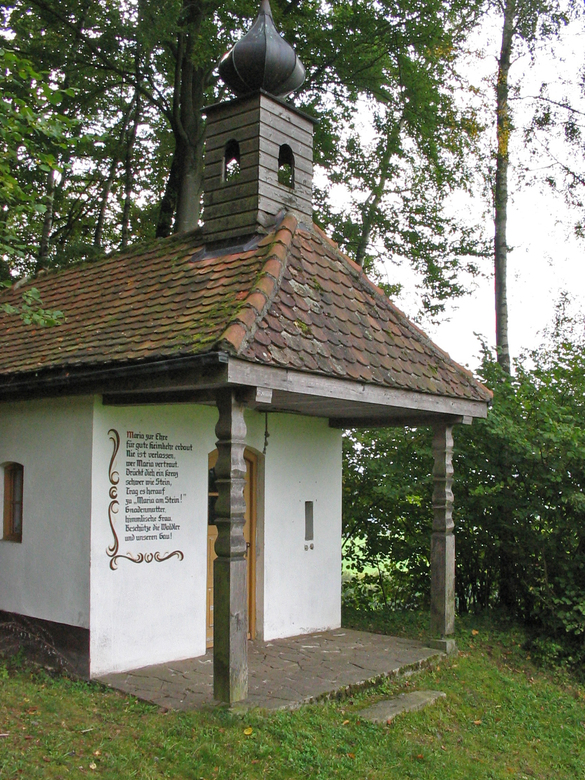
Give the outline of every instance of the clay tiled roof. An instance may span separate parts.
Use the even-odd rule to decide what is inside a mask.
[[[247,247],[221,252],[207,252],[198,233],[161,241],[98,261],[41,276],[30,283],[39,290],[45,309],[62,309],[66,321],[54,328],[38,328],[25,325],[17,315],[0,315],[0,378],[47,369],[99,366],[160,359],[222,351],[257,363],[425,393],[481,401],[489,400],[490,392],[474,380],[470,373],[455,363],[412,324],[320,230],[300,227],[293,216],[288,214],[273,234],[252,240]],[[18,305],[23,288],[2,294],[0,301]]]

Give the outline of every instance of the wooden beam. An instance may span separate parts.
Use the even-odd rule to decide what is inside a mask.
[[[185,403],[206,404],[215,404],[216,400],[216,391],[209,389],[204,389],[200,390],[195,389],[191,390],[130,392],[112,393],[103,394],[102,401],[104,406],[124,406]]]
[[[434,462],[433,474],[434,488],[432,499],[433,515],[433,529],[431,541],[431,633],[437,642],[446,642],[454,632],[455,606],[455,541],[453,533],[453,467],[452,463],[453,451],[452,425],[436,425],[432,447]]]
[[[396,389],[311,374],[303,372],[259,365],[230,357],[228,365],[228,382],[232,384],[270,387],[274,390],[281,390],[293,393],[358,402],[364,404],[373,404],[436,414],[485,418],[487,414],[487,402],[470,400]]]
[[[257,106],[245,107],[240,111],[236,111],[232,113],[225,119],[210,117],[207,121],[207,128],[212,131],[208,134],[212,138],[223,133],[233,133],[234,122],[237,120],[238,127],[252,126],[256,127],[260,119],[260,106],[256,105]]]
[[[186,403],[210,405],[216,405],[217,389],[212,389],[193,390],[157,391],[109,393],[103,395],[102,402],[104,406],[127,406],[165,404],[182,404]],[[238,399],[248,408],[268,408],[272,402],[272,390],[264,387],[244,388],[236,390]]]
[[[442,421],[450,424],[471,422],[473,418],[484,418],[487,414],[487,402],[453,398],[385,387],[252,363],[220,353],[212,353],[201,356],[128,364],[56,370],[8,378],[0,386],[0,400],[24,399],[36,397],[88,394],[103,394],[105,403],[109,405],[164,403],[214,403],[213,396],[205,391],[225,387],[239,387],[244,394],[247,388],[262,388],[263,397],[246,398],[248,403],[269,406],[274,410],[330,418],[332,427],[376,427],[394,425],[422,425]],[[269,389],[272,393],[271,401],[267,401]]]
[[[445,415],[446,416],[423,414],[420,415],[410,414],[385,417],[379,416],[373,417],[331,418],[329,421],[329,427],[338,429],[361,428],[366,429],[409,426],[414,427],[435,425],[439,422],[443,422],[450,425],[461,424],[466,424],[465,419],[473,419],[461,416]]]
[[[218,458],[215,468],[218,493],[215,507],[218,535],[215,544],[216,558],[214,562],[214,649],[214,698],[230,704],[247,698],[248,681],[247,633],[248,629],[246,570],[246,543],[243,532],[245,521],[245,488],[246,466],[244,456],[246,429],[243,404],[239,402],[234,389],[223,389],[217,391],[217,404],[219,417],[216,427]]]
[[[232,215],[237,216],[238,223],[250,214],[254,213],[258,210],[259,198],[257,192],[247,196],[245,194],[244,185],[234,185],[230,193],[231,197],[223,202],[216,201],[205,203],[206,213],[211,216],[207,217],[214,220],[221,219],[225,221],[226,217],[232,219]]]
[[[65,368],[0,378],[0,401],[17,399],[22,400],[38,397],[55,397],[67,395],[104,394],[111,396],[118,393],[157,392],[215,388],[227,385],[227,366],[228,358],[225,353],[210,353],[198,356],[150,361],[129,364]]]
[[[248,405],[252,407],[252,408],[269,406],[272,402],[272,397],[273,393],[272,389],[264,387],[252,388],[248,395]]]

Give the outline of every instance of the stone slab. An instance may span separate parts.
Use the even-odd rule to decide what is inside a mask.
[[[306,703],[351,695],[355,690],[373,685],[389,677],[411,673],[426,666],[434,659],[442,657],[442,653],[417,641],[344,629],[263,642],[253,641],[248,644],[249,672],[248,698],[233,707],[239,711],[252,708],[275,709],[295,709]],[[217,705],[213,698],[213,658],[211,649],[202,657],[109,675],[99,678],[105,684],[169,709],[186,710]]]
[[[385,724],[391,722],[394,717],[404,712],[417,711],[437,701],[439,699],[447,696],[443,691],[416,691],[380,701],[373,705],[360,711],[359,715],[361,719],[367,720],[376,723]]]
[[[455,639],[442,638],[444,639],[434,639],[429,642],[429,646],[433,648],[437,649],[444,653],[448,655],[458,655],[458,650]]]

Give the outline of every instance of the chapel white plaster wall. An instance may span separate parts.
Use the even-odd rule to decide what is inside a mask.
[[[214,428],[217,418],[216,408],[184,404],[169,406],[105,407],[97,400],[94,412],[91,570],[90,667],[92,676],[205,654],[206,600],[206,574],[208,454],[215,446]],[[117,559],[117,568],[113,569],[106,549],[114,543],[108,517],[111,483],[108,475],[113,446],[107,431],[117,429],[123,439],[128,430],[148,432],[160,431],[171,437],[171,441],[193,444],[193,453],[184,454],[183,483],[186,487],[187,496],[180,510],[173,509],[173,518],[180,522],[181,529],[170,542],[152,543],[161,554],[180,550],[184,557],[181,561],[176,555],[168,560],[135,563],[125,559]],[[124,555],[132,546],[124,542],[123,513],[114,518],[120,540],[119,552]],[[125,498],[125,486],[121,479],[118,494],[121,507]],[[121,452],[114,463],[114,469],[123,467]]]
[[[0,404],[0,465],[9,462],[20,462],[24,468],[23,495],[23,524],[22,543],[0,541],[0,609],[29,616],[85,628],[89,627],[89,572],[92,424],[93,398],[67,398]],[[3,480],[0,480],[0,509],[3,505]]]
[[[329,428],[327,420],[282,414],[269,414],[268,419],[269,436],[264,465],[265,480],[263,544],[263,576],[262,611],[262,638],[266,640],[340,627],[341,618],[341,498],[342,448],[341,431]],[[264,445],[264,414],[247,413],[248,444],[261,452]],[[314,501],[314,542],[305,541],[305,501]]]

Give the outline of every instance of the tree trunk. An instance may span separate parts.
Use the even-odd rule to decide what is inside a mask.
[[[511,374],[511,366],[508,336],[507,283],[507,217],[508,193],[509,142],[512,129],[510,110],[508,101],[509,87],[508,83],[514,33],[514,26],[516,11],[516,0],[505,0],[501,47],[498,65],[498,81],[496,86],[497,108],[497,143],[495,197],[495,226],[494,249],[496,329],[497,361],[507,374]],[[513,526],[509,511],[503,508],[498,537],[499,547],[499,569],[498,596],[500,605],[510,611],[514,610],[516,599],[514,569],[509,551],[512,543],[512,535],[509,530]]]
[[[131,102],[128,106],[121,121],[118,142],[116,146],[116,150],[111,161],[108,176],[103,186],[101,203],[94,235],[94,247],[101,248],[108,202],[111,191],[116,175],[116,170],[120,161],[120,156],[122,147],[127,130],[132,108],[137,98],[138,92],[135,90],[135,94]]]
[[[202,74],[195,74],[192,63],[183,54],[180,94],[174,114],[173,129],[175,140],[175,149],[170,171],[160,209],[156,234],[158,238],[168,236],[171,232],[180,233],[190,231],[198,226],[201,209],[201,199],[203,188],[204,126],[202,116],[203,103]],[[200,93],[194,101],[192,91]]]
[[[180,171],[176,214],[174,228],[174,233],[185,233],[198,227],[201,210],[201,199],[203,187],[203,142],[192,144],[190,138],[183,146],[184,152],[180,159]]]
[[[517,614],[519,605],[518,598],[518,574],[514,554],[509,553],[516,548],[517,542],[510,528],[512,521],[511,512],[504,512],[500,521],[499,544],[499,568],[498,597],[499,605],[511,614]]]
[[[184,5],[191,15],[190,27],[178,49],[184,53],[180,64],[181,70],[180,101],[179,113],[175,112],[177,129],[181,137],[183,152],[180,159],[180,173],[175,224],[174,229],[176,233],[186,232],[198,227],[203,181],[204,127],[202,116],[205,73],[195,68],[193,61],[194,47],[197,31],[201,22],[201,10],[196,3],[185,0]]]
[[[48,174],[47,181],[47,188],[46,209],[44,217],[42,233],[39,251],[36,264],[35,273],[46,267],[49,258],[50,244],[50,238],[53,226],[54,204],[55,182],[55,171],[51,170]]]
[[[158,218],[156,233],[156,238],[161,238],[168,237],[172,231],[173,218],[175,213],[178,196],[179,183],[180,177],[180,157],[181,153],[178,142],[175,147],[170,170],[167,180],[164,194],[161,203]]]
[[[157,236],[169,235],[173,212],[175,210],[174,233],[182,233],[196,228],[199,222],[203,184],[204,126],[202,115],[205,90],[209,73],[193,64],[196,44],[205,13],[198,0],[183,0],[183,12],[184,26],[178,37],[173,102],[172,127],[176,145],[171,170],[161,208],[157,228]]]
[[[104,183],[102,191],[101,203],[95,230],[93,243],[96,248],[101,248],[108,201],[115,176],[115,172],[119,161],[116,155],[111,162],[108,177]]]
[[[125,195],[122,219],[122,230],[121,247],[124,248],[127,246],[130,234],[130,216],[132,192],[134,183],[133,154],[137,131],[141,116],[141,102],[140,95],[137,91],[135,98],[136,103],[133,122],[128,136],[125,160]]]
[[[362,211],[362,228],[356,249],[355,257],[355,261],[359,266],[363,267],[369,243],[377,209],[378,209],[383,196],[387,178],[388,165],[391,155],[389,142],[380,161],[380,178],[367,200]]]
[[[502,33],[501,49],[498,64],[498,79],[496,88],[497,110],[497,143],[494,212],[495,233],[494,238],[496,334],[497,360],[506,373],[510,374],[511,368],[508,334],[507,279],[507,217],[508,193],[509,142],[512,129],[510,109],[508,101],[509,87],[508,83],[514,34],[514,24],[516,13],[516,0],[506,0]]]

